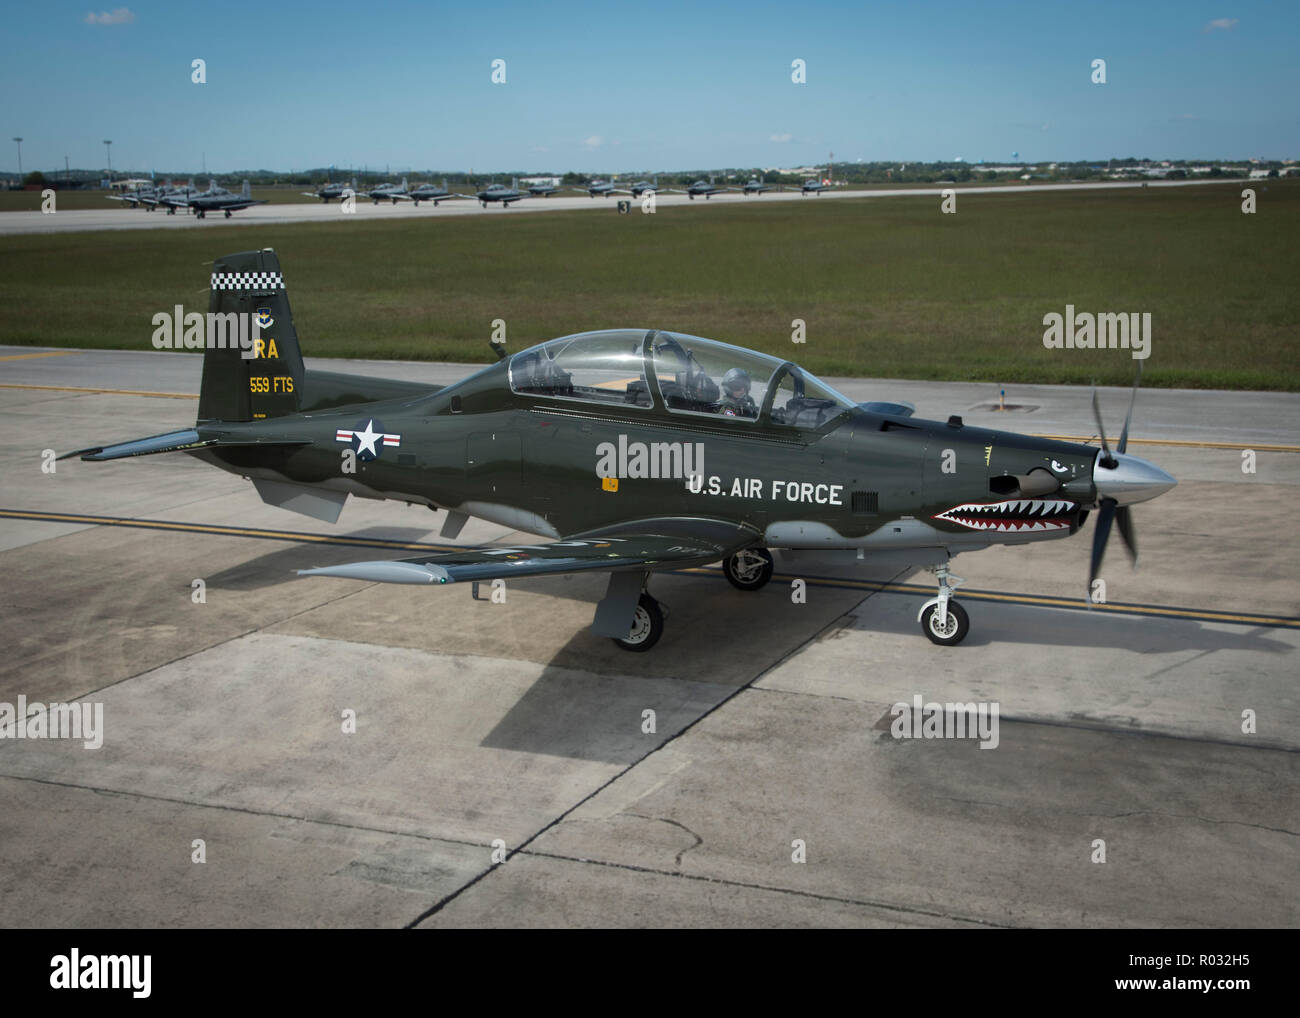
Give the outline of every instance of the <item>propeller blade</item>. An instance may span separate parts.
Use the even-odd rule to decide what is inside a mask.
[[[1138,560],[1138,553],[1135,530],[1133,524],[1130,506],[1124,506],[1119,508],[1116,514],[1116,522],[1132,563],[1136,567]]]
[[[1121,435],[1117,447],[1117,452],[1123,455],[1126,451],[1128,433],[1130,422],[1138,388],[1140,384],[1143,361],[1139,360],[1133,390],[1131,397],[1130,404]]]
[[[1104,556],[1112,522],[1116,513],[1117,503],[1114,499],[1102,498],[1095,526],[1088,587],[1088,603],[1092,603],[1092,586],[1098,574]]]
[[[1107,443],[1104,429],[1101,418],[1095,383],[1092,390],[1092,407],[1102,448],[1102,456],[1100,462],[1108,468],[1113,469],[1117,463],[1111,453]]]

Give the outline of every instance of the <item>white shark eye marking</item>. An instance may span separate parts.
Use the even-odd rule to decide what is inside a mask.
[[[1068,469],[1053,458],[1050,465],[1053,471],[1063,473]]]

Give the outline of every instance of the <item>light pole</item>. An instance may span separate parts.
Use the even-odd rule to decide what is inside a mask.
[[[112,140],[103,140],[106,147],[107,160],[108,168],[107,166],[110,183],[111,184],[112,179],[111,156],[111,148]]]
[[[18,165],[18,178],[19,186],[22,186],[21,146],[23,139],[22,137],[14,137],[13,140],[17,143]]]

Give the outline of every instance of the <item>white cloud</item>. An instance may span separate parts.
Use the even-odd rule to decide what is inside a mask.
[[[792,134],[788,133],[782,134],[774,134],[770,136],[769,141],[779,143],[787,143],[792,141]]]
[[[600,147],[603,143],[603,139],[599,136],[594,135],[585,139],[582,144],[589,150],[593,150]]]
[[[1214,19],[1207,23],[1202,32],[1209,32],[1215,30],[1230,30],[1237,26],[1239,19],[1233,18],[1221,18]]]
[[[119,7],[110,12],[102,11],[98,14],[92,12],[86,13],[85,24],[113,25],[130,23],[135,20],[135,15],[127,7]]]

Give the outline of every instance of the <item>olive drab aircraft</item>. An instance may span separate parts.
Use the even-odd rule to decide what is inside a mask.
[[[354,176],[350,183],[335,182],[328,182],[313,192],[301,192],[303,196],[318,198],[326,205],[332,198],[342,199],[346,197],[349,192],[355,194],[356,180]]]
[[[969,629],[968,615],[953,597],[952,556],[998,544],[1023,544],[1069,537],[1096,511],[1091,570],[1095,577],[1114,521],[1131,554],[1137,553],[1130,505],[1156,497],[1177,482],[1162,470],[1125,452],[1133,404],[1114,452],[1102,435],[1102,448],[965,426],[956,415],[943,422],[916,419],[906,403],[854,403],[792,362],[712,340],[650,328],[621,328],[563,336],[513,354],[449,386],[305,370],[279,260],[269,249],[222,256],[211,266],[210,315],[256,316],[261,335],[250,345],[210,343],[205,351],[196,423],[171,433],[63,454],[96,461],[178,451],[250,480],[264,502],[333,523],[349,496],[421,504],[445,514],[440,534],[454,540],[470,516],[539,536],[540,541],[305,569],[303,575],[433,586],[590,571],[610,574],[591,629],[631,651],[647,651],[663,632],[663,612],[646,587],[652,573],[722,562],[725,577],[740,591],[757,591],[773,576],[773,553],[824,550],[851,561],[930,568],[937,576],[937,596],[923,604],[917,618],[926,637],[941,645],[959,644]]]

